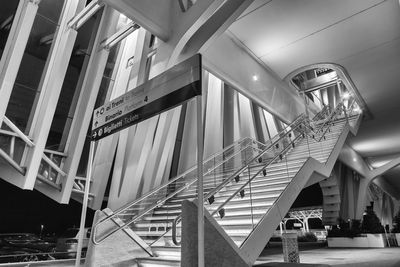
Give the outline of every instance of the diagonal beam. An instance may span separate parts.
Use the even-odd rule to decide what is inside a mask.
[[[400,165],[400,157],[394,159],[382,166],[378,168],[371,170],[368,175],[367,179],[370,179],[371,181],[376,178],[384,174],[388,171]]]

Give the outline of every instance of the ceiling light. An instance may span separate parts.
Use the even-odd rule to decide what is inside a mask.
[[[53,42],[54,34],[48,34],[50,35],[43,36],[39,41],[40,45],[49,45]]]
[[[349,99],[350,98],[350,94],[347,92],[345,92],[342,96],[343,99]]]
[[[258,81],[258,76],[257,75],[253,75],[252,77],[253,81]]]

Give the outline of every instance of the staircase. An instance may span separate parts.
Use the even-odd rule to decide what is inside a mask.
[[[337,225],[339,216],[341,200],[340,197],[340,191],[336,176],[331,176],[324,180],[319,183],[323,194],[323,210],[322,221],[323,225]]]
[[[316,163],[322,166],[332,165],[337,158],[332,156],[332,151],[342,148],[339,139],[343,140],[342,135],[347,135],[348,131],[343,130],[349,126],[348,122],[359,120],[359,115],[348,117],[340,105],[333,112],[324,116],[318,115],[319,122],[309,122],[301,115],[267,144],[262,144],[248,138],[243,139],[204,161],[204,181],[205,207],[227,236],[234,242],[245,262],[254,262],[277,226],[286,213],[314,170],[307,170]],[[181,204],[183,200],[196,201],[197,179],[195,179],[196,169],[194,168],[175,178],[167,184],[153,191],[123,208],[95,225],[93,243],[98,244],[120,229],[129,226],[150,248],[152,257],[135,258],[138,266],[180,266],[181,257],[179,241],[180,231]],[[102,235],[96,236],[96,230],[102,223],[116,217],[124,222],[120,227]],[[257,247],[257,249],[249,252],[249,247]],[[281,213],[275,217],[277,208]],[[325,170],[329,174],[331,170]]]

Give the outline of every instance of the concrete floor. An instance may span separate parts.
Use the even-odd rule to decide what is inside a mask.
[[[344,266],[367,267],[400,267],[400,247],[384,248],[367,248],[363,249],[359,248],[329,248],[325,247],[323,248],[311,248],[306,250],[300,251],[300,262],[310,264],[325,264],[331,266]],[[286,266],[280,264],[274,265],[270,262],[283,262],[283,257],[282,252],[276,253],[277,251],[273,249],[269,251],[265,249],[254,266]],[[271,263],[263,265],[267,262]]]
[[[339,266],[362,267],[400,267],[400,247],[366,249],[344,248],[329,248],[318,245],[316,246],[309,246],[300,248],[300,260],[301,264],[287,264],[283,263],[282,248],[277,246],[270,248],[264,250],[257,261],[254,266],[261,267],[296,267]],[[26,263],[0,264],[0,266],[16,267],[53,266],[72,267],[76,264],[74,260],[62,260],[56,261]]]

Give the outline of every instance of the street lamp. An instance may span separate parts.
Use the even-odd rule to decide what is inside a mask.
[[[40,226],[40,234],[39,238],[42,238],[42,234],[44,227],[44,226],[42,223]]]

